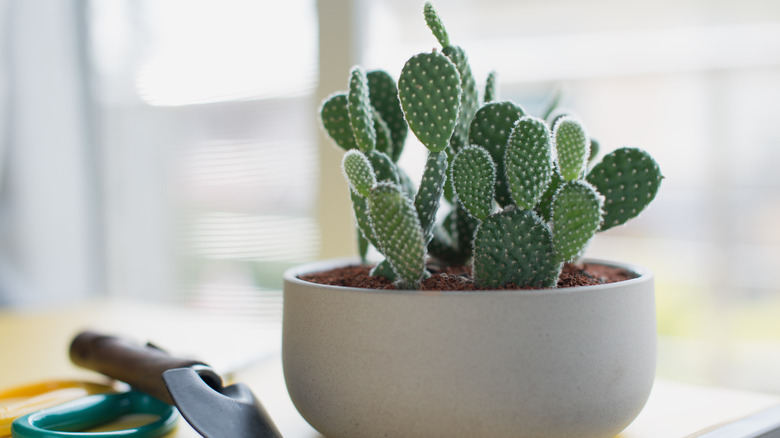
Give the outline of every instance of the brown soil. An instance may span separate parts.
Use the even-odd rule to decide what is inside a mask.
[[[358,265],[352,265],[331,270],[300,276],[301,280],[322,284],[373,289],[397,289],[391,281],[383,277],[376,277],[368,275],[372,266]],[[582,263],[584,264],[565,264],[556,287],[568,287],[594,285],[621,281],[637,277],[634,273],[618,268],[596,264]],[[429,269],[432,273],[431,277],[422,282],[420,289],[425,290],[451,290],[455,291],[482,290],[472,282],[470,266],[450,267],[442,267],[434,265],[429,265]],[[526,289],[512,284],[504,286],[498,289]]]

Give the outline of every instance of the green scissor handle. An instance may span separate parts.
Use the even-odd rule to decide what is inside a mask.
[[[90,395],[52,408],[44,409],[16,419],[12,425],[12,437],[19,438],[108,438],[116,437],[139,438],[152,438],[161,436],[169,432],[175,427],[178,415],[176,408],[138,391],[131,391],[123,393]],[[132,414],[149,414],[160,418],[152,422],[138,427],[106,432],[81,432],[110,422],[122,416]]]

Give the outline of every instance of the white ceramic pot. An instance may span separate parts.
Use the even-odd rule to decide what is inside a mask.
[[[344,264],[344,260],[315,263],[288,270],[284,279],[283,360],[287,389],[299,413],[316,429],[329,438],[346,437],[492,437],[566,437],[612,437],[625,428],[642,410],[653,384],[656,360],[656,326],[653,275],[645,269],[616,263],[588,260],[592,262],[622,267],[639,274],[635,279],[604,285],[531,291],[444,292],[367,290],[314,284],[297,279],[297,275],[329,269]]]

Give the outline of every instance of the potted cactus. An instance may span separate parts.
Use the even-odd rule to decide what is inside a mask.
[[[331,261],[291,269],[285,275],[283,361],[288,390],[301,415],[327,437],[374,436],[606,437],[615,435],[632,421],[647,400],[655,370],[655,317],[652,275],[644,268],[609,262],[589,262],[621,269],[631,278],[610,284],[557,288],[563,265],[579,260],[593,234],[622,224],[639,214],[656,196],[662,177],[656,162],[643,149],[619,148],[594,163],[598,146],[575,117],[547,110],[538,118],[514,102],[497,100],[496,75],[490,74],[481,100],[464,49],[450,43],[448,34],[433,6],[426,2],[423,16],[442,48],[410,57],[396,80],[385,71],[350,70],[347,90],[328,97],[321,107],[321,124],[335,144],[344,149],[343,171],[349,183],[363,259],[370,244],[386,258],[369,273],[394,285],[391,291],[315,284],[304,275],[337,267],[345,261]],[[437,265],[468,266],[473,291],[420,291],[434,259]],[[415,185],[397,164],[410,130],[429,151],[420,185]],[[442,200],[452,207],[441,223],[436,221]]]

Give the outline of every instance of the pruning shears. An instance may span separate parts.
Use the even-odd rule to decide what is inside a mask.
[[[167,433],[175,427],[178,416],[176,409],[152,397],[137,391],[117,392],[112,385],[74,380],[52,380],[0,390],[0,438],[55,438],[59,437],[86,438],[108,438],[112,437],[143,438],[157,437]],[[134,414],[147,415],[154,419],[146,424],[121,430],[99,431],[87,431],[116,420],[121,416]]]

